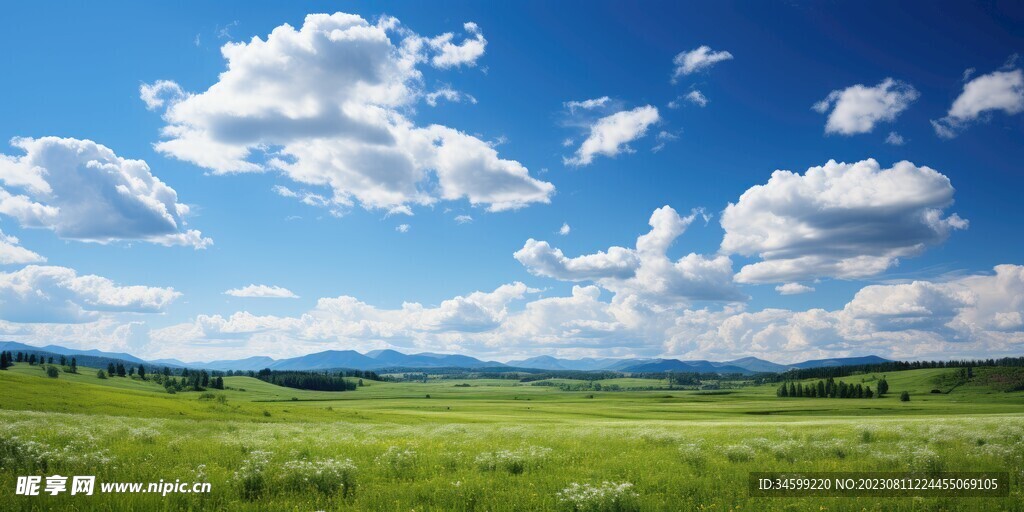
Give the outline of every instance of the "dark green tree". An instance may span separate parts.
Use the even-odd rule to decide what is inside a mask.
[[[70,363],[70,367],[71,373],[77,373],[77,361],[75,357],[72,357]]]
[[[911,401],[910,400],[910,396],[908,392],[907,391],[903,391],[900,396],[900,401],[905,402]]]

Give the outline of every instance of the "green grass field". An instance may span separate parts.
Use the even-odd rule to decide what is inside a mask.
[[[511,380],[432,380],[426,383],[368,382],[354,392],[316,392],[282,388],[249,377],[227,377],[225,391],[168,393],[153,382],[127,378],[98,379],[93,368],[49,379],[40,367],[21,364],[0,373],[0,485],[4,490],[1,509],[8,510],[603,510],[1024,510],[1024,392],[1002,392],[976,382],[943,388],[949,368],[887,373],[890,394],[878,399],[776,398],[774,386],[752,386],[713,393],[686,390],[573,392]],[[750,498],[746,486],[750,471],[983,471],[1009,471],[1014,482],[1009,498]],[[17,475],[95,475],[98,482],[209,481],[210,494],[137,494],[13,496]],[[879,375],[858,375],[840,380],[873,385]],[[623,387],[651,383],[637,379],[612,379]],[[912,394],[909,403],[897,400],[903,390]]]

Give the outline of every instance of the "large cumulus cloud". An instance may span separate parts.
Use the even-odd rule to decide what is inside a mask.
[[[92,141],[69,138],[44,137],[39,139],[13,138],[11,144],[25,153],[19,157],[0,154],[0,213],[15,218],[22,226],[51,229],[62,238],[105,243],[117,240],[139,240],[166,245],[185,245],[203,249],[213,242],[198,231],[186,229],[184,222],[190,207],[179,202],[176,191],[154,175],[145,161],[122,158],[106,147]]]
[[[302,185],[329,187],[331,204],[342,207],[356,205],[409,213],[411,205],[429,205],[438,201],[464,199],[493,211],[514,209],[549,200],[555,186],[532,177],[518,161],[501,158],[491,144],[456,129],[441,125],[417,126],[409,117],[415,104],[424,97],[421,66],[429,64],[439,68],[471,66],[484,54],[486,42],[478,25],[465,23],[466,38],[458,43],[450,32],[434,38],[421,37],[387,16],[374,25],[354,14],[310,14],[298,29],[286,24],[275,28],[265,39],[254,37],[248,42],[229,43],[221,49],[228,66],[216,83],[203,92],[189,93],[167,80],[143,87],[142,98],[153,108],[164,106],[164,139],[156,145],[157,151],[220,173],[256,172],[276,169]]]
[[[928,247],[943,242],[953,230],[967,228],[967,221],[954,214],[943,213],[953,202],[954,189],[948,178],[934,169],[904,161],[884,169],[873,158],[855,163],[829,162],[822,166],[810,168],[803,174],[783,170],[775,171],[767,183],[750,188],[724,210],[721,221],[725,233],[721,246],[723,253],[758,257],[761,261],[744,266],[735,277],[739,283],[791,282],[822,277],[853,279],[880,274],[903,258],[919,254]]]

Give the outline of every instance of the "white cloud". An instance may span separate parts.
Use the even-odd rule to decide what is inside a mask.
[[[771,309],[753,313],[730,311],[685,311],[667,345],[667,352],[686,354],[691,357],[733,357],[742,354],[764,357],[779,362],[793,362],[809,358],[875,354],[896,359],[947,359],[955,357],[994,357],[1018,354],[1024,345],[1024,324],[1021,320],[1024,309],[1024,267],[1013,265],[996,266],[994,275],[970,276],[940,283],[917,281],[905,284],[868,286],[859,291],[844,308],[834,311],[818,309],[795,311]]]
[[[515,209],[539,202],[548,203],[555,186],[533,178],[520,162],[501,158],[490,143],[444,125],[416,126],[407,116],[418,101],[430,98],[423,92],[421,65],[428,61],[439,67],[471,66],[482,53],[485,41],[474,23],[464,26],[471,36],[457,46],[449,33],[429,40],[413,33],[388,17],[373,26],[359,16],[340,13],[308,15],[299,30],[282,24],[264,39],[225,44],[221,50],[228,67],[208,90],[165,101],[163,139],[155,148],[165,154],[211,170],[216,174],[277,170],[306,187],[325,187],[330,193],[321,194],[336,208],[361,207],[386,210],[463,199],[495,211]]]
[[[623,111],[598,119],[590,128],[589,135],[571,158],[565,158],[564,162],[568,165],[580,166],[589,165],[597,154],[612,157],[622,152],[632,152],[627,144],[646,135],[648,128],[660,119],[657,108],[647,105],[630,110]]]
[[[714,309],[690,309],[680,304],[651,305],[632,295],[616,293],[610,301],[603,300],[600,286],[574,286],[570,295],[530,299],[519,308],[512,307],[536,291],[520,283],[505,284],[490,292],[476,292],[446,300],[433,308],[408,302],[396,309],[381,309],[347,296],[320,299],[313,309],[294,317],[258,316],[241,310],[229,316],[199,315],[194,321],[152,331],[152,344],[159,356],[178,356],[183,353],[208,359],[257,353],[283,357],[342,347],[363,350],[390,348],[470,353],[485,357],[511,357],[552,351],[564,356],[619,356],[703,358],[723,360],[750,355],[785,363],[817,358],[872,354],[903,359],[1018,355],[1024,343],[1024,266],[999,265],[993,275],[974,275],[943,282],[917,281],[905,284],[868,286],[857,292],[845,306],[836,310],[812,309],[804,311],[772,309],[750,312],[740,303],[729,303]],[[20,340],[27,329],[0,321],[0,335]]]
[[[174,103],[180,101],[186,97],[186,94],[178,84],[172,81],[164,80],[159,80],[151,84],[140,84],[140,97],[146,105],[148,110],[155,110],[163,106],[168,103]]]
[[[304,190],[296,191],[282,185],[276,185],[271,188],[275,193],[283,197],[295,199],[305,205],[327,209],[330,215],[334,217],[342,217],[346,212],[345,208],[337,204],[320,194]],[[403,210],[401,206],[391,208],[390,213],[407,213],[411,216],[411,211]]]
[[[21,323],[43,322],[54,323],[75,323],[95,320],[103,312],[124,312],[147,313],[159,312],[182,295],[171,288],[162,288],[142,286],[119,286],[110,280],[96,275],[79,276],[74,270],[67,267],[30,265],[14,272],[0,273],[0,320]]]
[[[650,219],[651,231],[637,238],[635,249],[613,246],[605,251],[569,258],[559,249],[551,247],[547,242],[530,239],[513,256],[533,274],[565,281],[590,281],[614,293],[616,301],[637,301],[655,305],[678,304],[693,300],[745,300],[744,296],[733,286],[731,260],[725,256],[706,257],[693,252],[675,261],[670,260],[666,254],[670,246],[702,212],[698,210],[683,218],[672,207],[664,206],[653,213]]]
[[[10,144],[26,153],[21,156],[0,156],[0,213],[13,217],[24,227],[48,228],[62,238],[105,243],[117,240],[139,240],[166,245],[185,245],[200,249],[212,244],[212,240],[204,237],[199,231],[184,229],[189,206],[178,202],[177,192],[154,176],[145,161],[122,158],[106,147],[91,141],[67,138],[45,137],[40,139],[14,138]],[[19,189],[12,193],[3,187]]]
[[[611,100],[611,98],[607,96],[603,96],[603,97],[579,101],[568,101],[563,104],[571,113],[575,113],[577,109],[591,110],[606,106]]]
[[[563,223],[559,230],[558,229],[558,234],[564,236],[568,235],[571,231],[571,227],[566,223]]]
[[[905,140],[903,136],[896,132],[892,130],[888,135],[885,140],[886,143],[892,145],[897,146],[901,146],[905,144]]]
[[[782,295],[791,295],[807,293],[815,291],[813,287],[794,282],[777,285],[774,289]]]
[[[513,256],[533,274],[568,281],[590,281],[602,279],[627,279],[633,277],[639,264],[639,259],[633,250],[613,246],[606,251],[599,251],[595,253],[571,258],[565,257],[561,250],[550,246],[548,242],[529,239]]]
[[[564,147],[571,147],[574,143],[575,142],[573,138],[564,138],[561,144]]]
[[[400,233],[407,233],[410,229],[410,225],[408,224],[401,224],[397,226],[396,226],[395,230]]]
[[[919,97],[918,91],[908,83],[887,78],[873,88],[859,84],[844,89],[832,91],[825,99],[815,104],[813,109],[820,113],[826,113],[831,109],[824,132],[850,135],[871,132],[878,123],[892,121],[914,101]]]
[[[1001,111],[1008,115],[1014,115],[1024,111],[1024,72],[1020,68],[995,72],[977,77],[965,84],[963,91],[954,101],[945,117],[932,121],[933,128],[940,137],[953,138],[968,125],[990,112]]]
[[[475,105],[477,102],[476,98],[471,95],[455,90],[449,87],[443,87],[425,95],[425,100],[428,105],[433,107],[437,105],[440,98],[450,102],[457,103],[464,101]]]
[[[681,52],[674,57],[673,62],[675,66],[673,77],[673,82],[677,81],[679,77],[708,69],[719,62],[733,59],[733,55],[727,51],[714,51],[705,44],[693,50]]]
[[[38,345],[50,343],[71,348],[86,350],[96,349],[106,351],[128,352],[134,354],[145,354],[149,349],[149,329],[143,321],[126,321],[108,316],[102,316],[97,320],[79,323],[17,323],[0,320],[0,335],[6,340],[18,341]]]
[[[652,148],[652,152],[657,152],[661,151],[665,147],[668,142],[676,140],[680,137],[673,133],[663,130],[657,134],[656,139],[659,143]]]
[[[709,101],[706,97],[701,91],[697,90],[691,90],[685,97],[686,100],[701,107],[705,107]]]
[[[784,170],[775,171],[768,183],[748,189],[735,204],[728,204],[721,221],[725,233],[721,246],[723,253],[759,257],[762,261],[745,266],[736,274],[736,282],[744,283],[790,282],[825,277],[846,279],[861,278],[881,273],[904,257],[916,256],[930,246],[943,242],[953,230],[966,228],[968,223],[955,214],[944,217],[943,211],[952,204],[954,190],[947,177],[933,169],[903,161],[883,170],[873,158],[851,164],[830,161],[823,166],[810,168],[804,175]]]
[[[485,53],[487,42],[477,24],[472,22],[464,23],[464,28],[470,37],[465,38],[459,45],[453,44],[454,34],[446,33],[425,41],[428,45],[438,52],[431,60],[432,66],[444,69],[462,66],[472,67],[476,65],[476,61]]]
[[[460,224],[464,224],[473,222],[473,220],[472,216],[468,215],[458,215],[454,219],[456,223]]]
[[[46,262],[46,258],[19,245],[19,241],[17,237],[11,235],[7,235],[0,231],[0,265],[14,265]]]
[[[164,345],[169,355],[181,349],[179,340],[196,340],[188,349],[193,353],[204,350],[215,350],[218,358],[223,354],[222,343],[242,339],[249,347],[262,345],[270,355],[296,355],[323,348],[325,343],[344,343],[348,346],[366,350],[374,348],[430,342],[435,349],[444,350],[444,343],[470,337],[488,335],[500,327],[509,315],[508,306],[510,302],[522,299],[526,294],[535,292],[520,282],[500,286],[492,292],[476,292],[446,300],[436,307],[426,307],[417,303],[407,302],[397,309],[380,309],[348,296],[319,299],[314,308],[298,317],[260,316],[242,311],[226,317],[219,315],[200,315],[192,322],[155,330],[152,334],[153,341]]]
[[[241,288],[231,289],[224,292],[227,295],[243,298],[300,298],[294,293],[284,287],[252,284]]]

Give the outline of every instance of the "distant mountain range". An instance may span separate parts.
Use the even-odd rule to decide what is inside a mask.
[[[107,361],[123,361],[129,363],[228,371],[256,371],[266,368],[274,370],[315,370],[344,369],[367,370],[460,368],[469,369],[499,368],[541,370],[612,371],[629,373],[658,372],[734,373],[745,374],[786,371],[795,368],[829,367],[884,363],[890,361],[874,355],[857,357],[811,360],[789,365],[779,364],[753,357],[747,357],[730,361],[718,362],[702,360],[589,358],[569,359],[541,356],[507,362],[485,361],[465,355],[428,353],[406,354],[393,350],[375,350],[364,354],[351,350],[331,350],[280,360],[262,356],[233,360],[220,360],[205,362],[186,362],[175,359],[161,359],[145,361],[130,354],[74,349],[53,345],[39,347],[16,342],[0,342],[0,350],[41,354],[74,355],[79,356],[79,365],[90,366],[97,362],[106,367]]]

